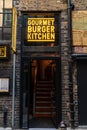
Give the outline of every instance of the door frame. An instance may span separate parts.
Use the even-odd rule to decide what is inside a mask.
[[[23,101],[22,103],[23,99],[23,95],[22,97],[23,93],[23,67],[24,63],[27,63],[29,65],[29,69],[31,69],[30,66],[31,63],[29,62],[32,60],[55,60],[56,62],[56,66],[60,66],[58,67],[56,67],[56,118],[55,127],[58,128],[58,124],[59,124],[62,118],[62,110],[61,109],[62,105],[61,98],[62,97],[61,93],[62,95],[61,90],[61,61],[60,57],[50,57],[52,56],[48,57],[47,56],[41,57],[37,56],[35,57],[24,57],[22,58],[21,69],[21,89],[20,104],[20,127],[23,128],[22,124],[23,116],[23,110],[22,105]],[[28,115],[27,128],[29,128],[29,105],[28,108]],[[28,102],[30,99],[29,98],[29,94],[28,97]],[[30,90],[30,87],[29,88]],[[59,106],[61,107],[58,107]]]

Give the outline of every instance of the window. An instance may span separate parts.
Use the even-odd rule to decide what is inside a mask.
[[[10,9],[4,9],[3,13],[4,11],[3,20],[3,25],[6,26],[11,26],[12,20],[12,10]]]
[[[12,28],[12,0],[0,0],[0,40],[11,40],[12,30],[11,32]]]

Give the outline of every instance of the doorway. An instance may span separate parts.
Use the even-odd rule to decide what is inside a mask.
[[[61,120],[61,96],[60,77],[60,63],[58,59],[57,60],[51,59],[31,59],[24,61],[23,65],[22,74],[22,112],[22,128],[51,128],[58,127],[58,124]]]
[[[87,60],[78,60],[77,63],[77,73],[78,87],[78,95],[79,109],[79,115],[78,113],[79,117],[79,125],[87,125],[87,105],[86,101],[87,97]]]

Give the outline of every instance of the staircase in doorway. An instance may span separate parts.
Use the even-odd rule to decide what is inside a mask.
[[[36,91],[35,94],[36,92],[35,97],[35,112],[34,116],[37,117],[54,117],[56,113],[55,108],[55,87],[53,86],[55,86],[53,81],[48,81],[42,80],[44,81],[37,81],[36,87]]]

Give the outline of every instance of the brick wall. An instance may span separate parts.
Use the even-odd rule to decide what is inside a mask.
[[[75,10],[87,10],[87,0],[71,0],[72,2],[72,4],[73,2],[75,6]]]
[[[23,1],[25,0],[18,0],[20,1],[19,4],[19,10],[28,10],[33,11],[31,10],[35,11],[34,10],[49,11],[47,10],[52,11],[53,10],[57,11],[63,9],[63,10],[67,8],[67,4],[62,2],[58,2],[58,0],[49,0],[51,1],[47,0],[29,0]]]
[[[11,108],[11,96],[7,96],[4,94],[0,94],[0,115],[3,115],[1,116],[3,117],[0,116],[0,126],[3,126],[4,125],[3,121],[4,123],[4,117],[3,119],[4,115],[4,107],[7,106],[8,108],[8,112],[9,110],[8,114],[8,118],[9,116],[8,121],[9,122],[10,122],[10,118],[11,114],[10,116],[11,112],[10,114]],[[10,79],[10,89],[12,86],[12,60],[9,61],[1,62],[0,63],[0,77],[9,77]],[[4,42],[5,44],[8,42]],[[8,43],[8,44],[12,44],[10,43],[12,42]],[[10,58],[12,59],[12,57]]]
[[[11,59],[8,61],[6,61],[0,62],[0,77],[9,77],[10,79],[10,87],[9,94],[0,94],[0,126],[3,126],[4,128],[4,108],[7,107],[8,107],[7,122],[7,126],[10,127],[11,127],[12,115],[12,94],[13,80],[12,81],[13,77],[13,54],[11,50]],[[20,44],[18,42],[17,46],[17,50],[16,61],[16,89],[15,104],[15,123],[16,127],[19,127],[19,115],[20,113],[19,111],[20,107],[19,109],[20,101],[20,88],[19,90],[20,86],[20,63],[21,65],[20,58],[20,50],[21,52],[20,48]],[[4,42],[6,44],[7,42],[8,41]],[[11,41],[9,44],[11,45]]]
[[[78,91],[77,87],[78,89],[77,82],[77,71],[76,60],[74,60],[73,63],[73,89],[74,95],[73,93],[73,98],[74,102],[73,100],[74,106],[74,120],[75,124],[73,125],[78,126],[79,122],[78,121]]]
[[[70,125],[69,122],[70,115],[69,106],[70,99],[69,98],[69,84],[68,86],[69,82],[69,62],[68,64],[69,59],[69,55],[68,51],[69,52],[68,42],[67,38],[68,40],[68,21],[67,21],[68,19],[67,14],[67,10],[65,10],[61,12],[61,82],[62,86],[61,84],[62,92],[62,121],[63,119],[66,123],[66,124]]]

